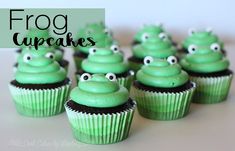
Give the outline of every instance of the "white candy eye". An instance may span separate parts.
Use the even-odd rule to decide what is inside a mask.
[[[206,32],[211,33],[213,32],[213,29],[211,27],[207,27],[206,30]]]
[[[23,60],[26,64],[27,63],[31,60],[32,60],[32,58],[30,54],[26,54],[23,56]]]
[[[97,50],[95,49],[97,48],[90,48],[89,50],[89,54],[95,54]]]
[[[91,75],[87,73],[85,73],[81,75],[80,80],[81,81],[86,81],[91,79]]]
[[[191,54],[195,53],[196,49],[197,51],[197,46],[195,45],[190,45],[188,48],[188,52]]]
[[[116,75],[112,73],[107,73],[105,77],[111,81],[116,81]]]
[[[163,39],[161,40],[166,40],[168,37],[166,33],[160,33],[159,36],[159,38]]]
[[[153,57],[149,56],[148,56],[144,58],[144,63],[145,65],[149,65],[153,60]]]
[[[108,28],[104,29],[104,33],[108,35],[112,35],[112,31],[111,33],[110,29],[106,29]]]
[[[112,49],[114,53],[116,53],[120,51],[120,49],[118,45],[113,45],[110,47],[111,51]]]
[[[188,35],[190,36],[196,33],[196,29],[194,28],[190,28],[188,31]]]
[[[141,41],[146,41],[149,37],[150,36],[146,33],[144,33],[141,38],[143,40]]]
[[[54,59],[55,57],[54,53],[50,52],[49,52],[44,56],[50,59]]]
[[[217,52],[221,50],[221,48],[219,44],[217,43],[213,43],[210,47],[212,50]]]
[[[171,64],[176,64],[177,62],[177,58],[174,56],[169,56],[167,59],[167,61]]]

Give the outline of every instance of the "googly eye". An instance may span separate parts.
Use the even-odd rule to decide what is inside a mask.
[[[104,29],[104,33],[108,35],[112,35],[112,31],[111,33],[110,29],[106,29],[108,28]]]
[[[212,50],[217,52],[221,50],[221,48],[219,44],[217,43],[213,43],[210,47]]]
[[[153,60],[154,59],[150,56],[148,56],[144,58],[144,63],[145,65],[149,65]]]
[[[167,59],[167,61],[171,64],[176,64],[178,62],[176,57],[174,56],[169,56]]]
[[[166,33],[160,33],[159,36],[159,38],[163,39],[161,40],[166,40],[168,37]]]
[[[143,40],[141,41],[146,41],[149,37],[150,36],[146,33],[144,33],[141,38]]]
[[[188,31],[188,35],[190,36],[196,33],[196,29],[194,28],[190,28]]]
[[[50,59],[54,59],[55,57],[54,53],[48,52],[50,53],[48,53],[44,56]]]
[[[116,53],[120,51],[120,50],[119,46],[115,45],[113,45],[110,47],[111,51],[112,49],[114,53]]]
[[[81,75],[80,80],[81,81],[86,81],[91,79],[91,75],[89,73],[85,73]]]
[[[31,60],[32,60],[32,58],[30,54],[26,54],[23,56],[23,60],[26,64],[27,63]]]
[[[211,33],[213,32],[213,29],[211,27],[207,27],[206,30],[206,32]]]
[[[89,54],[95,54],[97,50],[96,48],[90,48],[89,50]]]
[[[107,73],[105,77],[111,81],[116,81],[116,75],[112,73]]]
[[[195,45],[190,45],[188,48],[188,52],[191,54],[195,53],[196,49],[197,51],[197,46]]]

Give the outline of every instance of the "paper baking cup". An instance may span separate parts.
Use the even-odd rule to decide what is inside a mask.
[[[75,66],[77,70],[80,70],[81,68],[81,64],[84,59],[84,58],[76,56],[72,57],[74,58]]]
[[[134,74],[130,75],[126,77],[123,77],[117,78],[117,82],[121,85],[128,89],[129,91],[130,89],[130,88],[134,79]],[[76,74],[76,80],[77,84],[78,84],[80,77],[80,75],[78,74]]]
[[[181,118],[187,115],[189,111],[192,97],[196,87],[195,83],[194,84],[192,81],[193,87],[187,90],[177,93],[176,93],[164,92],[166,93],[147,91],[139,89],[134,86],[131,87],[131,96],[137,103],[137,107],[140,114],[141,115],[146,118],[150,119],[159,120],[173,120]]]
[[[219,103],[220,102],[225,101],[228,95],[232,80],[233,76],[232,74],[230,75],[219,77],[198,77],[190,76],[190,79],[197,84],[197,86],[192,102],[196,103],[207,104]]]
[[[33,117],[44,117],[56,115],[64,111],[64,104],[66,100],[67,100],[69,95],[71,82],[67,83],[69,84],[53,89],[48,89],[36,90],[21,88],[15,86],[10,84],[9,87],[12,96],[17,110],[21,115]]]
[[[128,59],[128,63],[129,65],[131,70],[132,70],[136,73],[142,66],[144,64],[134,62],[129,60]]]
[[[86,143],[91,144],[110,144],[119,142],[127,138],[128,137],[134,113],[135,107],[135,103],[131,108],[124,111],[118,113],[108,114],[95,114],[85,113],[73,110],[69,107],[68,107],[66,102],[65,106],[70,125],[71,125],[73,135],[76,140]]]

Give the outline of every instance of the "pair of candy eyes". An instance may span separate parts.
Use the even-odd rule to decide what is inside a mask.
[[[23,61],[27,63],[28,62],[32,60],[34,58],[29,54],[25,54],[23,57]],[[45,57],[53,60],[55,57],[54,53],[48,52],[45,56]]]
[[[158,35],[160,39],[165,40],[169,37],[168,36],[166,33],[163,32]],[[141,38],[143,42],[144,41],[148,39],[150,38],[148,37],[150,37],[148,33],[144,33]]]
[[[220,45],[216,43],[212,43],[214,44],[211,44],[210,49],[216,52],[219,52],[221,49]],[[191,54],[195,53],[197,49],[197,46],[195,45],[190,45],[188,48],[188,52]]]
[[[109,48],[115,53],[118,53],[120,50],[119,46],[115,45],[113,45]],[[89,50],[89,54],[95,54],[97,50],[96,48],[90,48]]]
[[[104,33],[108,35],[112,35],[112,34],[111,30],[106,28],[105,30],[104,28]],[[92,30],[88,30],[87,33],[88,34],[92,33],[94,31]]]
[[[92,77],[93,76],[88,73],[85,73],[81,75],[80,80],[81,81],[87,81],[91,79]],[[112,81],[116,81],[116,75],[112,73],[108,73],[104,76],[109,80]]]
[[[176,64],[178,62],[176,57],[174,56],[170,56],[166,59],[168,63],[172,65],[172,64]],[[150,63],[154,61],[153,57],[149,56],[148,56],[144,58],[144,63],[145,65],[149,65]]]

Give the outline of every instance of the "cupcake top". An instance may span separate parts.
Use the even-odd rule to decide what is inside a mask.
[[[102,108],[106,108],[115,107],[123,104],[128,101],[128,97],[129,95],[127,89],[117,83],[115,74],[111,73],[105,74],[107,75],[97,74],[91,75],[87,73],[84,73],[80,78],[78,85],[78,87],[74,88],[71,93],[70,96],[72,100],[79,104],[91,107]]]
[[[111,72],[115,74],[120,74],[125,72],[129,69],[128,65],[124,60],[123,54],[120,51],[119,47],[117,45],[113,45],[109,48],[90,48],[90,53],[87,59],[83,60],[82,64],[81,65],[82,69],[86,72],[92,73],[96,73],[105,74]]]
[[[176,49],[172,44],[172,43],[167,37],[165,33],[158,34],[160,35],[158,36],[151,36],[146,33],[142,36],[143,42],[140,44],[136,45],[132,48],[133,56],[137,57],[135,58],[143,59],[147,56],[151,56],[157,58],[166,58],[170,56],[175,54],[176,53]]]
[[[190,29],[189,31],[189,35],[183,42],[183,47],[186,49],[192,44],[196,45],[200,47],[210,48],[210,45],[214,43],[216,43],[220,45],[221,49],[223,49],[223,42],[221,41],[220,40],[217,35],[214,34],[211,29],[207,29],[206,31],[197,31],[194,29]]]
[[[45,38],[46,39],[50,37],[49,30],[40,30],[37,28],[30,28],[27,33],[26,36],[26,37],[33,38],[37,37],[38,38]]]
[[[219,44],[215,43],[211,45],[210,44],[210,48],[198,47],[195,45],[190,45],[188,48],[188,52],[189,52],[180,62],[182,66],[185,70],[194,72],[199,73],[212,73],[222,71],[228,69],[229,65],[229,61],[225,58],[221,51],[221,48]]]
[[[110,34],[108,29],[107,28],[104,24],[103,22],[100,22],[96,23],[92,23],[88,24],[83,28],[81,28],[78,32],[78,37],[85,37],[90,34],[92,33],[96,33],[105,32],[108,34]]]
[[[37,50],[33,48],[27,48],[23,49],[22,53],[18,59],[18,66],[17,70],[15,74],[16,81],[22,84],[51,84],[61,82],[66,79],[66,71],[62,68],[59,65],[55,59],[55,55],[53,49],[54,48],[43,47],[39,47],[38,50]]]
[[[180,65],[176,63],[178,62],[177,61],[176,57],[172,56],[170,56],[166,59],[158,59],[148,56],[144,58],[144,66],[138,71],[136,76],[137,80],[138,81],[143,84],[148,86],[160,88],[172,88],[180,86],[186,83],[189,79],[189,77],[187,73],[181,69]]]

